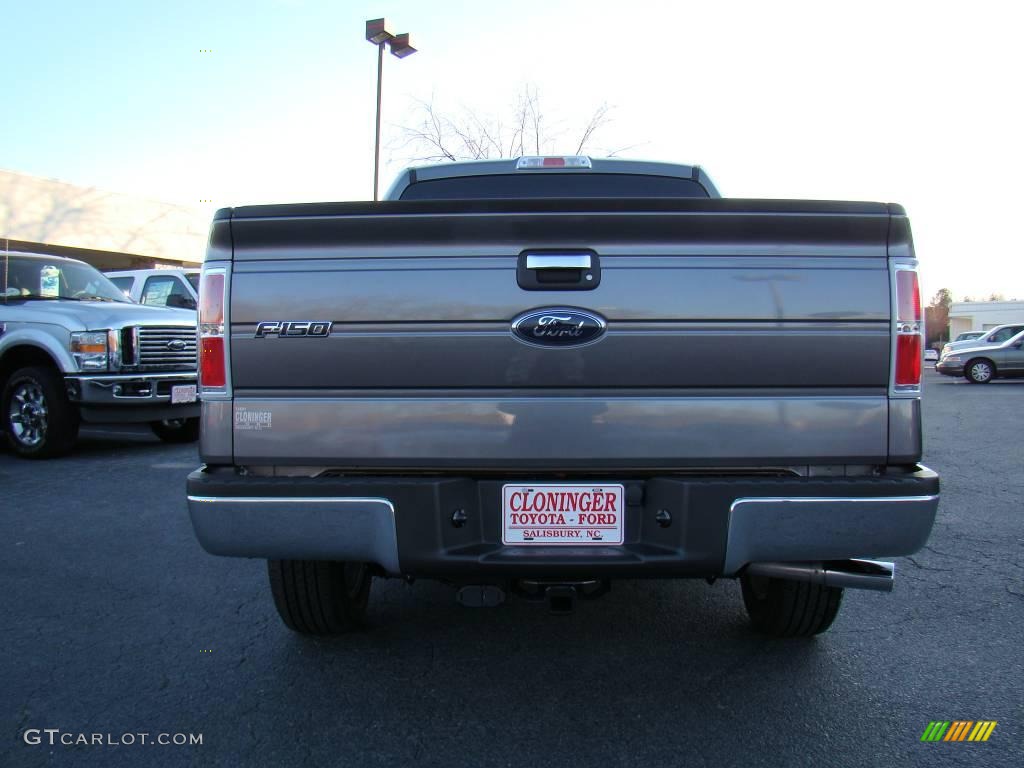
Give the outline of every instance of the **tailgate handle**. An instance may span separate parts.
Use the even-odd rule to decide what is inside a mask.
[[[559,254],[545,255],[534,254],[526,256],[526,268],[535,270],[548,269],[591,269],[591,256],[587,254]]]
[[[525,251],[520,254],[517,261],[517,283],[521,289],[533,291],[542,291],[592,290],[600,284],[601,276],[600,258],[595,251],[588,249],[555,250],[546,251]]]

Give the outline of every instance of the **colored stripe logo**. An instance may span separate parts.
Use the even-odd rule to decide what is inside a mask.
[[[931,721],[920,738],[921,742],[954,741],[958,742],[967,741],[976,742],[987,741],[997,725],[997,721]]]

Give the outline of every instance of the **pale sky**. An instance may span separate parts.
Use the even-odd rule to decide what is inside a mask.
[[[376,50],[362,38],[365,19],[386,15],[396,32],[411,32],[419,53],[402,60],[385,57],[382,190],[409,158],[401,149],[401,126],[416,123],[416,100],[432,100],[443,110],[510,116],[524,85],[536,86],[548,121],[568,145],[600,104],[611,106],[611,121],[597,136],[590,154],[631,145],[621,156],[702,164],[726,196],[882,200],[902,203],[911,215],[926,296],[943,286],[978,299],[995,292],[1024,300],[1024,267],[1017,225],[1024,165],[1021,98],[1024,61],[1019,4],[1010,2],[732,2],[682,3],[521,0],[515,3],[312,0],[201,1],[0,0],[4,61],[0,79],[0,167],[212,210],[223,205],[371,197]]]

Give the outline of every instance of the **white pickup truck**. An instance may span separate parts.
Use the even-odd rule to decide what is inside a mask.
[[[126,296],[135,302],[143,305],[196,310],[198,303],[199,269],[184,269],[169,268],[167,269],[146,269],[110,271],[105,273],[112,283],[122,290]]]

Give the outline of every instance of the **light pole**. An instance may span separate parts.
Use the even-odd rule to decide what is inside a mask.
[[[395,35],[388,30],[385,18],[366,20],[366,40],[378,46],[375,143],[373,194],[374,201],[378,201],[379,193],[379,170],[381,115],[383,58],[385,45],[390,45],[391,53],[399,58],[404,58],[416,52],[410,41],[410,35],[406,33]]]

